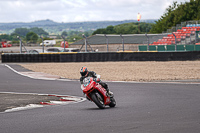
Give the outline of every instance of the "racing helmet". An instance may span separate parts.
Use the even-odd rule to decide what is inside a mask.
[[[85,76],[88,72],[88,71],[87,67],[82,67],[80,70],[80,74],[83,76]]]

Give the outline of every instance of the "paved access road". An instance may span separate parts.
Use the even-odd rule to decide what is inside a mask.
[[[6,113],[0,113],[0,131],[3,133],[53,133],[57,132],[62,133],[78,133],[82,132],[95,133],[109,132],[120,133],[192,133],[199,133],[200,129],[200,84],[190,84],[148,83],[113,83],[109,82],[108,84],[111,90],[114,92],[117,103],[116,108],[107,108],[103,110],[97,108],[93,103],[86,101],[74,104],[51,106],[22,111]],[[37,93],[60,94],[67,95],[82,96],[82,93],[80,89],[80,85],[78,81],[51,81],[32,79],[18,75],[3,65],[0,65],[0,92],[10,92],[33,93]]]

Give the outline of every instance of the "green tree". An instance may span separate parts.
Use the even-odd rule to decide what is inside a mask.
[[[0,35],[0,41],[3,40],[11,40],[11,36],[6,34],[2,34],[4,35]]]
[[[33,32],[30,32],[26,34],[26,41],[32,43],[37,43],[38,37],[38,35],[37,34]]]
[[[12,43],[17,43],[18,44],[19,43],[19,39],[17,38],[19,35],[15,33],[13,33],[10,35]]]
[[[90,36],[89,32],[84,32],[84,34],[87,38],[88,37]]]
[[[112,26],[108,26],[106,29],[106,34],[114,34],[115,32],[114,26],[110,25]]]
[[[68,33],[65,31],[63,31],[61,35],[64,36],[68,36]]]
[[[41,28],[35,27],[34,28],[30,28],[29,31],[31,31],[41,36],[42,35],[46,36],[49,35],[48,33]]]
[[[101,28],[103,29],[98,29],[92,33],[93,35],[98,34],[107,34],[106,29],[105,29]]]
[[[77,35],[72,35],[74,36],[70,36],[68,39],[69,42],[74,42],[78,40],[82,39],[82,37]]]
[[[163,16],[161,16],[161,17],[152,28],[151,31],[153,33],[161,33],[166,30],[171,28],[172,27],[177,25],[175,24],[181,24],[181,22],[193,20],[199,20],[200,18],[200,1],[198,0],[190,0],[190,2],[188,2],[177,4],[176,0],[172,5],[171,5],[167,8]]]
[[[14,32],[14,33],[19,35],[22,36],[26,36],[27,33],[30,32],[29,29],[25,28],[16,28]]]

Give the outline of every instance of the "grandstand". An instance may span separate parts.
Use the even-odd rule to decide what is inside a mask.
[[[200,24],[195,24],[193,25],[188,25],[185,27],[181,27],[183,28],[176,30],[178,31],[171,33],[173,34],[170,34],[166,37],[161,38],[163,39],[158,39],[158,41],[155,41],[152,43],[148,45],[165,45],[180,44],[192,44],[192,42],[196,43],[198,41],[195,41],[196,37],[196,31],[200,31]]]

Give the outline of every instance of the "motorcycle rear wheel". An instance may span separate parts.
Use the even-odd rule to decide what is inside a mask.
[[[103,102],[103,98],[97,91],[95,94],[94,92],[91,96],[91,97],[93,101],[100,109],[104,109],[105,107],[104,100]]]

